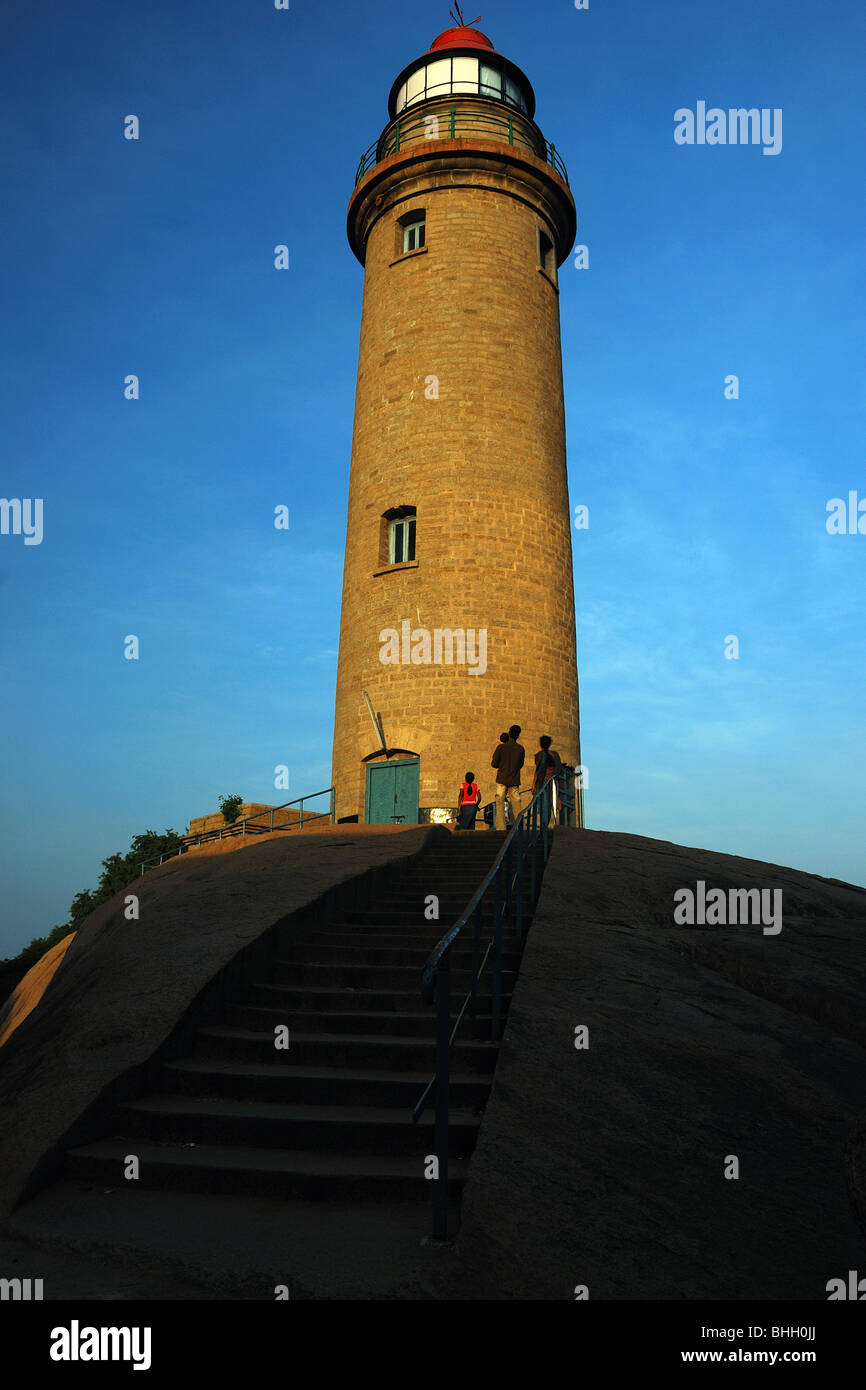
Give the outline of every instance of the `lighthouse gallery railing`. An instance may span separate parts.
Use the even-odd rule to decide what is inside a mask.
[[[527,117],[509,111],[484,113],[476,109],[452,107],[433,112],[438,122],[436,139],[465,139],[473,137],[525,148],[547,163],[568,183],[566,167],[556,148]],[[429,142],[431,113],[427,111],[396,122],[362,154],[356,171],[355,184],[378,163],[407,146]]]
[[[419,1119],[432,1095],[435,1105],[434,1148],[438,1163],[438,1175],[433,1181],[433,1239],[447,1239],[448,1197],[450,1049],[468,1008],[473,1022],[477,1017],[479,979],[489,960],[492,964],[492,1040],[499,1041],[502,1030],[502,945],[506,922],[510,919],[516,941],[522,940],[524,910],[532,911],[539,895],[542,875],[550,853],[554,780],[546,782],[515,821],[491,869],[463,914],[436,946],[422,969],[421,998],[436,1005],[436,1071],[412,1112],[413,1123]],[[451,951],[463,930],[472,928],[472,968],[470,989],[452,1026],[451,1021]],[[482,957],[482,914],[486,903],[492,902],[492,932]],[[566,777],[563,773],[556,780],[563,806]]]

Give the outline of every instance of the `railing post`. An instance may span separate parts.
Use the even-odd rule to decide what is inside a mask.
[[[550,782],[545,785],[541,799],[543,852],[544,862],[546,864],[548,857],[549,819],[551,806],[551,798],[549,790]]]
[[[438,1173],[433,1182],[433,1239],[447,1240],[448,1196],[449,1121],[449,1042],[450,1006],[450,946],[440,962],[436,978],[436,1089],[434,1147],[438,1162]]]
[[[517,842],[517,881],[514,926],[516,939],[520,941],[522,936],[523,920],[523,912],[524,858],[525,854],[524,835],[524,818],[520,817],[516,838]]]
[[[514,145],[513,132],[513,118],[510,113],[508,116],[508,141],[509,145]]]
[[[303,802],[305,798],[301,798],[299,804],[299,830],[303,827]]]
[[[274,826],[274,809],[272,808],[270,812],[270,821],[269,828],[271,832],[273,832]]]
[[[335,787],[330,788],[330,823],[335,824]]]
[[[477,906],[473,918],[472,963],[472,976],[470,994],[470,1014],[473,1025],[473,1034],[477,1027],[477,988],[480,959],[480,940],[483,899]]]
[[[450,108],[450,138],[455,139],[456,123],[456,108]]]
[[[501,928],[503,899],[501,878],[504,865],[499,866],[494,882],[493,935],[493,975],[492,998],[492,1017],[491,1036],[493,1041],[499,1041],[501,1030],[501,1000],[502,992],[501,969]]]
[[[530,901],[533,908],[536,900],[537,850],[537,805],[534,801],[531,809],[530,858]]]

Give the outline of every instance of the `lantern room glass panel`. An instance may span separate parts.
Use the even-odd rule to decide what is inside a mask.
[[[479,80],[479,62],[477,58],[463,57],[454,57],[453,62],[452,92],[457,93],[477,93]]]
[[[443,95],[448,95],[451,91],[451,65],[452,61],[450,58],[433,62],[428,65],[426,71],[426,85],[428,98]]]
[[[419,100],[423,100],[425,96],[425,75],[426,69],[422,66],[409,76],[407,83],[407,105],[410,105]]]
[[[517,107],[522,111],[526,112],[526,103],[522,93],[518,87],[510,78],[505,77],[505,86],[504,99],[511,104]]]
[[[503,77],[500,71],[482,63],[480,71],[480,95],[501,98],[502,94]]]

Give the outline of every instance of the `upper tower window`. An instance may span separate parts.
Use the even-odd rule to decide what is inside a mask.
[[[537,230],[538,242],[538,264],[552,279],[556,280],[556,258],[554,244],[550,237],[539,226]]]

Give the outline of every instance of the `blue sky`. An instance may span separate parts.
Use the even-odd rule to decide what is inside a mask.
[[[0,956],[64,920],[73,894],[96,883],[100,860],[144,829],[180,828],[227,792],[274,803],[273,767],[288,764],[292,797],[328,786],[362,273],[345,240],[345,211],[359,155],[382,130],[392,78],[450,24],[447,4],[292,1],[287,13],[262,0],[72,6],[52,1],[6,13],[0,132],[3,173],[2,496],[45,499],[43,543],[0,535],[2,743]],[[862,804],[866,779],[866,535],[828,536],[826,502],[866,486],[863,449],[862,5],[733,0],[726,5],[538,2],[485,4],[480,26],[534,83],[538,123],[566,160],[591,268],[560,270],[571,503],[590,506],[590,528],[573,536],[588,824],[704,846],[866,884]],[[758,146],[676,146],[673,112],[697,105],[783,109],[783,151],[766,157]],[[141,660],[122,659],[127,633],[140,636]],[[290,270],[273,269],[275,244],[290,246]],[[290,531],[273,530],[273,508],[290,507]],[[140,140],[122,138],[126,114],[140,116]],[[124,400],[126,374],[140,376],[141,400]],[[723,398],[727,374],[739,375],[740,399]],[[726,635],[739,636],[740,659],[724,660]]]

